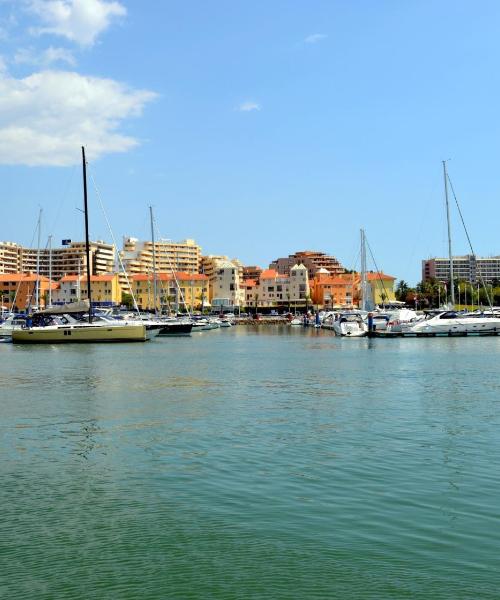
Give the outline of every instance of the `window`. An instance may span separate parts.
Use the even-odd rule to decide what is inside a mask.
[[[269,286],[268,289],[269,292],[274,292],[274,286]]]
[[[281,292],[282,290],[282,285],[277,285],[276,288],[277,292]]]

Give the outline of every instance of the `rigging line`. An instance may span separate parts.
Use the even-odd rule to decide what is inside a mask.
[[[365,238],[366,246],[367,244],[372,259],[378,274],[382,287],[387,298],[389,298],[385,285],[381,277],[381,272],[378,267],[373,254],[372,250],[365,234]]]
[[[459,214],[469,245],[471,252],[475,259],[476,256],[474,251],[472,245],[469,235],[462,213],[450,176],[447,173],[447,177]],[[492,302],[480,269],[479,270],[479,277],[484,288],[490,309],[493,310]],[[479,297],[478,299],[478,305],[479,303]]]
[[[120,266],[125,277],[132,296],[134,308],[140,317],[141,314],[138,306],[136,300],[128,275],[125,270],[120,253],[119,254],[118,248],[115,237],[113,232],[104,207],[100,193],[95,181],[93,174],[89,168],[89,174],[95,189],[98,200],[104,217],[114,244]]]

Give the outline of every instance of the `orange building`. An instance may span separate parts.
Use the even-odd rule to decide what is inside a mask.
[[[332,275],[325,269],[320,269],[310,283],[311,289],[311,296],[313,304],[326,308],[352,307],[355,284],[355,278],[350,274]]]
[[[39,282],[39,307],[45,307],[47,303],[47,297],[49,288],[55,289],[56,284],[50,281],[47,277],[30,273],[24,274],[17,273],[15,274],[4,274],[0,275],[0,304],[8,309],[23,311],[29,308],[34,308],[36,304],[36,291],[37,279]]]

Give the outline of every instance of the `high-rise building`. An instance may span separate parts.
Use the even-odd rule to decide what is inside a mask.
[[[198,273],[200,269],[201,248],[191,238],[178,242],[161,239],[154,244],[156,267],[157,271],[166,273],[174,271],[189,273]],[[123,248],[119,255],[127,274],[150,273],[153,269],[153,243],[149,241],[140,241],[136,238],[128,237],[123,239]]]
[[[38,249],[34,248],[27,248],[12,242],[0,242],[0,273],[36,273],[38,268],[38,273],[46,277],[52,276],[52,280],[58,280],[66,275],[75,274],[85,274],[87,270],[86,266],[87,262],[85,246],[85,242],[70,242],[65,246],[50,249],[46,247]],[[90,245],[90,269],[91,275],[97,275],[113,271],[115,264],[115,249],[113,245],[100,241],[91,241]]]
[[[338,275],[344,273],[345,269],[335,257],[326,254],[322,252],[306,250],[307,251],[299,251],[287,257],[277,259],[270,264],[269,268],[282,275],[289,275],[292,267],[297,264],[302,264],[307,268],[309,279],[313,279],[317,271],[322,268],[327,270],[332,275]]]
[[[23,246],[16,243],[7,241],[2,241],[0,244],[0,274],[12,274],[21,272]]]
[[[491,283],[495,281],[500,281],[500,256],[484,258],[479,258],[473,255],[453,256],[453,268],[455,280],[461,280],[473,283],[477,283],[483,281],[486,283]],[[446,282],[450,280],[450,262],[449,258],[433,258],[422,261],[422,280],[436,279],[439,281]]]

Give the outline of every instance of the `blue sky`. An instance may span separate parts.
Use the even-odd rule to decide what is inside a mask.
[[[300,249],[318,249],[334,254],[349,268],[356,262],[360,227],[364,227],[379,268],[414,283],[419,279],[421,258],[447,254],[441,159],[450,159],[449,168],[477,254],[499,254],[497,205],[500,188],[498,177],[500,24],[499,2],[431,1],[297,1],[41,0],[0,0],[0,239],[31,243],[39,205],[44,209],[44,237],[82,239],[80,144],[86,145],[93,174],[117,239],[124,235],[149,237],[148,205],[154,206],[159,234],[166,238],[195,238],[205,253],[226,254],[260,266]],[[93,238],[111,239],[91,185],[91,229]],[[454,253],[467,253],[468,247],[455,211],[453,215]]]

